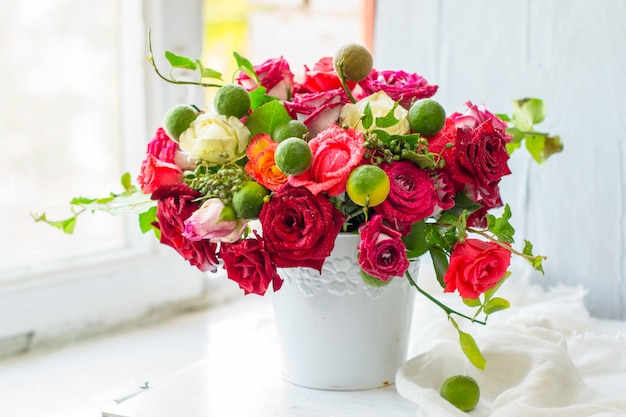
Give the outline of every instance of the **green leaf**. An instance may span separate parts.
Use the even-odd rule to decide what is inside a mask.
[[[486,361],[481,352],[474,338],[468,333],[461,331],[457,326],[457,330],[459,334],[459,342],[462,350],[465,355],[468,359],[475,367],[479,369],[484,370],[486,365]]]
[[[396,102],[390,111],[383,117],[377,117],[376,120],[376,126],[380,128],[385,128],[390,127],[396,125],[399,121],[395,116],[395,110],[398,104],[397,102]]]
[[[152,223],[156,220],[156,216],[157,210],[156,205],[144,212],[139,214],[139,222],[141,233],[145,233],[153,229],[154,227]]]
[[[274,128],[279,124],[287,121],[291,119],[284,106],[278,101],[274,100],[264,104],[259,107],[248,116],[245,123],[250,131],[252,137],[258,134],[263,133],[271,134]]]
[[[113,195],[109,197],[94,199],[87,199],[83,197],[75,198],[69,203],[92,211],[102,211],[112,215],[129,214],[141,214],[157,204],[156,201],[151,200],[149,195],[145,194],[139,190],[131,192],[127,192],[117,195]]]
[[[165,56],[168,61],[172,67],[176,68],[180,68],[192,70],[196,70],[197,66],[194,60],[186,57],[177,55],[169,51],[165,51]]]
[[[539,134],[527,134],[525,137],[526,147],[529,152],[535,161],[542,165],[544,161],[543,153],[545,146],[545,135]]]
[[[497,117],[504,122],[509,122],[511,121],[511,117],[510,119],[509,115],[502,113],[497,113],[496,116]]]
[[[542,122],[545,118],[545,108],[542,100],[535,98],[526,98],[518,101],[521,111],[527,114],[532,124],[538,124]]]
[[[385,131],[380,129],[373,129],[371,133],[376,135],[380,141],[384,143],[385,144],[389,144],[392,139],[392,135]]]
[[[504,298],[496,297],[486,302],[484,306],[484,310],[485,314],[489,315],[495,312],[503,310],[510,308],[510,302]]]
[[[481,305],[481,301],[477,298],[475,299],[467,298],[463,298],[462,300],[464,304],[470,307],[478,307]]]
[[[234,56],[239,69],[239,70],[243,72],[256,82],[258,84],[260,84],[256,73],[254,67],[248,59],[242,56],[236,52],[233,52],[233,56]]]
[[[42,213],[41,215],[32,215],[36,223],[37,222],[43,222],[53,227],[57,228],[61,230],[66,234],[73,234],[75,227],[77,219],[77,215],[75,215],[66,219],[58,221],[51,221],[46,218],[46,214]]]
[[[413,162],[422,169],[430,169],[436,167],[436,163],[431,155],[418,154],[412,151],[408,151],[403,155],[403,159]]]
[[[445,288],[444,276],[449,266],[448,258],[445,252],[439,247],[431,246],[429,249],[430,254],[433,264],[437,279],[442,288]]]
[[[361,116],[362,124],[364,129],[367,130],[372,126],[374,120],[373,117],[370,106],[370,103],[368,102],[365,107]]]
[[[455,205],[450,209],[443,212],[448,213],[458,218],[462,215],[463,211],[466,211],[468,215],[482,208],[482,205],[469,198],[465,193],[459,192],[454,196]]]
[[[527,261],[532,265],[535,270],[539,271],[544,275],[544,271],[542,265],[543,259],[541,256],[537,256],[533,254],[533,246],[531,242],[525,239],[525,245],[523,249],[523,254],[527,256]]]
[[[251,103],[251,108],[253,111],[262,105],[271,100],[268,100],[266,95],[267,89],[260,85],[253,90],[249,92]]]
[[[518,128],[521,132],[529,132],[533,130],[533,125],[539,123],[545,119],[545,112],[542,100],[531,98],[526,98],[524,99],[514,101],[513,122],[514,127]]]
[[[126,190],[127,191],[133,187],[132,182],[131,176],[129,172],[127,172],[123,174],[120,181],[125,191]]]
[[[200,60],[195,60],[195,62],[200,73],[200,77],[203,78],[208,78],[213,79],[222,80],[222,73],[216,70],[209,68],[206,67],[202,64]]]
[[[401,238],[407,250],[407,258],[416,258],[426,253],[429,248],[429,244],[426,239],[424,232],[426,225],[423,220],[413,224],[409,235]]]
[[[499,241],[509,244],[514,242],[514,238],[515,230],[509,222],[511,217],[511,213],[510,206],[506,203],[502,216],[499,218],[497,218],[493,215],[489,214],[487,215],[488,229],[491,232],[497,237]]]

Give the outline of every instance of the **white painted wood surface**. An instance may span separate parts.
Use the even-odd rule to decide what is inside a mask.
[[[561,134],[566,149],[543,166],[536,166],[524,153],[514,154],[511,163],[514,175],[502,181],[504,199],[510,203],[519,238],[532,240],[538,252],[548,256],[545,278],[536,277],[549,285],[561,282],[584,285],[589,291],[587,302],[592,314],[605,317],[626,319],[626,145],[624,140],[626,105],[624,98],[626,91],[626,2],[619,0],[584,1],[580,0],[474,0],[387,0],[377,5],[375,49],[375,67],[382,69],[405,69],[417,72],[441,87],[435,97],[450,111],[462,111],[466,100],[484,104],[495,112],[511,113],[511,100],[530,96],[544,99],[547,109],[547,120],[538,126],[539,130]]]

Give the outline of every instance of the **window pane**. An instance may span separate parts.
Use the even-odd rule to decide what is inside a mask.
[[[76,235],[71,237],[43,224],[35,224],[29,213],[46,211],[50,219],[61,219],[70,216],[68,203],[72,196],[105,196],[116,183],[122,171],[121,162],[119,75],[118,3],[110,0],[31,0],[27,2],[6,1],[0,2],[0,15],[4,17],[0,30],[0,133],[2,137],[0,196],[0,231],[0,278],[8,269],[39,264],[48,261],[82,257],[87,254],[124,245],[123,219],[102,215],[80,217]]]

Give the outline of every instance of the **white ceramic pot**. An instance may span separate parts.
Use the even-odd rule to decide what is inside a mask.
[[[330,257],[325,260],[321,276],[316,270],[308,268],[287,268],[277,270],[284,281],[282,288],[272,295],[277,328],[282,349],[284,378],[291,383],[311,388],[334,390],[354,390],[374,388],[393,384],[396,372],[406,359],[415,292],[405,277],[393,279],[391,283],[381,288],[375,288],[363,283],[357,261],[358,235],[340,234]],[[417,278],[419,262],[412,262],[410,269],[412,276]]]

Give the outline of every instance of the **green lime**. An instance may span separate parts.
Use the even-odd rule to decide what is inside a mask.
[[[368,285],[377,288],[383,287],[389,284],[393,279],[393,278],[386,281],[384,281],[369,274],[361,270],[360,273],[362,280]]]
[[[272,132],[271,136],[274,141],[279,142],[291,137],[295,137],[307,140],[309,132],[307,127],[301,122],[297,120],[292,119],[277,125]]]
[[[269,191],[255,181],[248,181],[238,190],[233,194],[232,201],[233,208],[239,217],[249,219],[258,217],[264,202],[264,197],[268,195]]]
[[[424,137],[432,137],[441,131],[445,125],[446,115],[444,108],[437,102],[431,99],[420,99],[413,103],[408,112],[408,119],[412,130]]]
[[[195,108],[189,105],[178,105],[171,108],[165,113],[163,123],[165,131],[170,138],[178,142],[181,133],[184,132],[197,117],[199,113]]]
[[[249,113],[251,103],[248,91],[243,87],[237,84],[226,84],[218,89],[214,98],[214,104],[216,112],[219,114],[227,116],[233,116],[240,119]]]
[[[456,407],[465,412],[472,410],[478,403],[480,396],[480,390],[476,381],[468,376],[458,375],[447,378],[443,383],[440,390],[440,395]]]
[[[276,148],[274,157],[276,165],[284,174],[291,175],[298,175],[306,171],[312,163],[312,153],[308,144],[305,140],[295,137],[291,137],[280,142]]]
[[[373,165],[361,165],[354,169],[348,177],[346,185],[346,190],[352,201],[361,206],[373,207],[382,203],[388,196],[390,189],[390,181],[384,170],[377,166]]]
[[[370,73],[373,67],[373,58],[369,50],[362,45],[351,43],[343,46],[336,51],[333,61],[334,67],[339,74],[343,73],[346,80],[357,82],[364,80]]]

